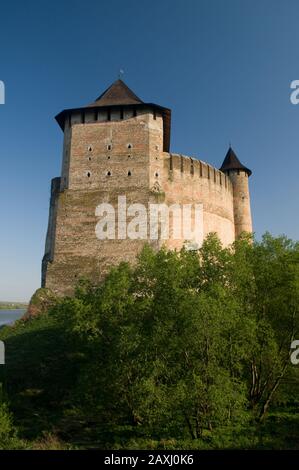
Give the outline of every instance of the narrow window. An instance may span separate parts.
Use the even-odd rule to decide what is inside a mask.
[[[156,171],[155,176],[157,179],[159,176],[159,175]]]
[[[132,144],[128,143],[130,144],[127,144],[127,148],[130,149],[132,148]]]
[[[128,174],[128,176],[131,176],[131,171],[129,169]]]
[[[136,117],[137,115],[137,111],[135,107],[133,111],[133,116]]]
[[[107,147],[107,150],[111,150],[112,148],[111,144],[110,143]]]
[[[87,172],[87,177],[90,178],[91,174],[90,172]]]
[[[108,109],[107,118],[108,121],[111,121],[111,111],[112,110]]]
[[[120,110],[120,119],[123,120],[124,118],[124,112],[122,107]]]
[[[107,174],[107,176],[111,176],[111,171],[108,171]]]
[[[154,110],[153,115],[153,119],[156,120],[157,116],[156,114],[156,110]]]

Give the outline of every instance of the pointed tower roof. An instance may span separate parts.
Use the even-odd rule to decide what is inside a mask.
[[[118,79],[109,87],[92,103],[87,106],[89,107],[100,106],[130,105],[135,104],[143,104],[143,102],[124,82],[120,79]]]
[[[243,165],[238,158],[233,150],[230,146],[220,169],[220,171],[225,172],[231,170],[241,170],[245,171],[248,175],[249,177],[252,173],[252,171]]]
[[[160,113],[163,119],[163,151],[169,152],[170,144],[171,110],[156,104],[143,102],[121,79],[118,79],[109,87],[93,102],[83,107],[68,109],[66,109],[59,113],[55,118],[62,130],[64,130],[66,120],[74,113],[81,113],[85,116],[85,112],[95,110],[95,115],[98,108],[108,109],[112,108],[120,108],[142,109],[146,110],[151,109]]]

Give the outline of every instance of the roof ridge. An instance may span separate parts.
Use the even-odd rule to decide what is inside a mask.
[[[143,102],[126,84],[123,80],[118,79],[110,85],[96,100],[88,105],[88,107],[103,106],[123,105],[132,104],[143,104]]]

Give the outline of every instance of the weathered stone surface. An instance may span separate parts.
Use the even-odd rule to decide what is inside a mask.
[[[133,263],[144,244],[145,240],[131,239],[99,240],[96,236],[95,229],[98,219],[95,214],[96,207],[104,202],[117,206],[118,196],[126,196],[128,205],[132,203],[144,204],[148,208],[149,203],[182,204],[203,204],[203,232],[204,236],[211,232],[216,232],[224,245],[230,245],[242,230],[251,231],[250,201],[247,174],[233,173],[229,176],[198,159],[163,152],[163,120],[161,115],[149,108],[138,112],[124,112],[123,116],[115,109],[110,116],[110,120],[97,118],[98,120],[73,116],[65,125],[65,133],[62,170],[60,189],[53,192],[53,184],[46,251],[43,264],[43,286],[50,288],[57,295],[72,294],[74,286],[80,278],[90,278],[95,284],[106,273],[110,266],[124,260]],[[156,249],[164,244],[171,249],[180,249],[186,240],[182,239],[153,240],[149,243]]]

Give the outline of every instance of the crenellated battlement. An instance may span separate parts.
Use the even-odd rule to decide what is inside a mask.
[[[210,185],[214,184],[220,187],[218,189],[222,189],[233,193],[233,187],[231,181],[228,176],[218,169],[207,163],[194,157],[173,153],[169,153],[163,152],[163,159],[165,160],[164,169],[168,171],[170,179],[185,178],[189,183],[191,178],[195,180],[198,179],[208,179]]]
[[[224,246],[230,246],[242,232],[252,230],[248,181],[251,171],[241,163],[230,147],[220,170],[198,158],[170,152],[171,110],[152,103],[145,103],[132,92],[120,79],[90,104],[81,108],[64,110],[55,117],[64,133],[63,159],[61,177],[53,180],[52,187],[47,238],[42,267],[42,284],[60,295],[72,294],[74,286],[81,276],[95,283],[113,266],[122,261],[134,263],[145,242],[145,238],[138,235],[144,232],[148,235],[147,242],[155,249],[165,246],[169,249],[180,250],[184,245],[191,249],[197,249],[208,234],[216,233]],[[157,238],[153,237],[149,228],[148,216],[153,208],[160,214],[157,220]],[[162,231],[161,220],[168,217],[168,236]],[[96,237],[96,228],[100,225],[106,234],[103,238]],[[124,218],[128,229],[135,226],[133,238],[123,228]],[[119,210],[119,199],[124,200],[129,208],[124,211]],[[174,228],[175,223],[179,225],[183,221],[179,234]],[[184,220],[184,212],[189,214],[189,220]],[[103,215],[97,208],[105,206]],[[186,239],[186,228],[191,234]],[[110,237],[110,229],[114,236]]]

